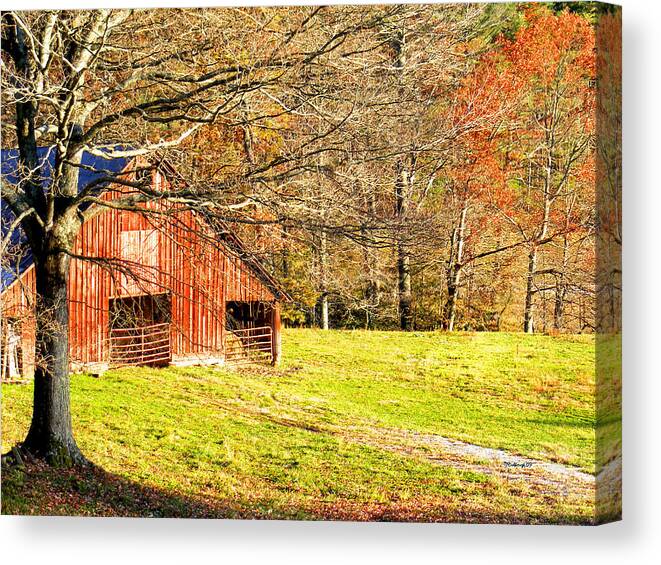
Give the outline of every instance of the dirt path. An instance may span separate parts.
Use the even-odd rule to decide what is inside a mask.
[[[478,472],[512,481],[524,481],[538,490],[550,495],[573,495],[594,496],[595,484],[595,476],[573,467],[512,454],[499,449],[487,448],[437,435],[406,431],[395,429],[354,427],[346,429],[340,436],[347,440],[426,460],[433,463]]]
[[[276,414],[266,408],[249,407],[243,404],[212,402],[224,410],[247,417],[266,419],[275,423],[321,433],[329,433],[350,442],[365,445],[424,460],[432,463],[481,473],[508,481],[522,481],[543,495],[595,499],[595,476],[574,467],[513,454],[500,449],[488,448],[433,434],[426,434],[400,429],[370,426],[366,423],[353,426],[309,424],[309,412],[289,409],[287,414]]]

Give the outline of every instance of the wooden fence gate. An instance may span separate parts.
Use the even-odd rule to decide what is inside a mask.
[[[135,365],[166,365],[171,361],[172,355],[169,323],[160,323],[151,325],[127,328],[114,328],[110,330],[110,350],[109,363],[111,367],[115,367]]]
[[[271,362],[273,358],[273,348],[272,329],[269,325],[259,327],[228,330],[225,341],[225,359],[228,364],[237,364],[267,362]]]

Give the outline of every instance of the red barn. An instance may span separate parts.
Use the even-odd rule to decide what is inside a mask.
[[[275,364],[280,358],[280,303],[291,299],[257,258],[247,252],[240,239],[222,224],[208,220],[203,214],[163,201],[146,204],[143,210],[131,211],[109,208],[83,224],[71,264],[69,280],[70,357],[72,370],[100,372],[109,367],[126,365],[199,364],[267,360]],[[34,319],[31,306],[34,300],[34,270],[28,253],[3,260],[1,305],[2,311],[2,376],[4,380],[30,377],[34,367]],[[128,160],[99,158],[85,153],[80,176],[80,190],[101,175],[132,175],[135,165]],[[151,174],[152,189],[159,191],[169,187],[177,174],[168,164],[160,164]],[[3,182],[11,182],[17,152],[2,150]],[[102,198],[109,200],[128,189],[116,183],[107,187]],[[11,213],[3,206],[3,232],[11,221]],[[42,167],[44,179],[48,178],[49,160],[45,154]]]

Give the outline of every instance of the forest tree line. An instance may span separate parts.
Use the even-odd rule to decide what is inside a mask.
[[[76,140],[83,147],[137,147],[133,154],[157,154],[170,160],[198,191],[196,206],[209,207],[236,230],[295,298],[283,313],[285,324],[323,327],[582,332],[595,330],[597,201],[597,30],[616,29],[620,22],[612,7],[588,3],[524,3],[501,5],[475,4],[305,7],[210,10],[142,11],[112,15],[108,33],[131,45],[136,54],[89,62],[91,71],[84,84],[62,82],[52,93],[37,92],[39,112],[56,115],[63,125],[34,128],[38,144],[60,143],[64,156]],[[20,32],[47,35],[54,12],[27,15]],[[14,120],[17,83],[6,77],[3,125]],[[87,103],[78,114],[50,103],[68,89]],[[3,147],[22,145],[10,129],[3,129]],[[71,34],[87,23],[83,12],[71,16]],[[619,100],[620,92],[615,80],[606,96]]]
[[[544,4],[436,6],[399,6],[381,19],[380,7],[365,8],[379,14],[376,22],[346,35],[340,46],[299,77],[306,85],[275,105],[298,109],[273,118],[271,125],[234,129],[224,141],[239,160],[264,160],[267,153],[297,163],[277,189],[256,190],[250,183],[237,190],[253,204],[227,216],[250,239],[256,252],[294,296],[296,302],[285,309],[284,323],[332,328],[432,329],[486,331],[593,332],[596,326],[597,128],[597,19],[602,30],[617,27],[617,18],[595,4]],[[302,162],[289,145],[293,138],[313,148]],[[215,161],[218,139],[212,138],[207,159]],[[621,96],[613,82],[607,96]]]

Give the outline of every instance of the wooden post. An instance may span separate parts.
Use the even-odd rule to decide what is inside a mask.
[[[279,363],[281,356],[281,327],[280,306],[280,302],[274,302],[271,318],[272,340],[272,365],[276,365]]]

